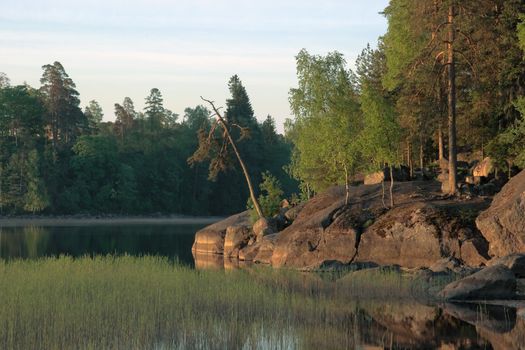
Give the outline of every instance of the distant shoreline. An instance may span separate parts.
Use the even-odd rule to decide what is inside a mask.
[[[78,215],[73,215],[69,216],[0,216],[0,227],[42,226],[76,226],[99,225],[160,225],[179,224],[183,225],[202,224],[211,224],[224,219],[224,217],[214,216],[202,216],[204,217],[177,215],[155,216],[100,216]]]

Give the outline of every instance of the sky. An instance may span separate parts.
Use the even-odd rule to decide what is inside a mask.
[[[126,96],[131,97],[137,109],[143,109],[145,97],[154,86],[162,91],[165,107],[182,116],[185,108],[201,104],[200,95],[215,102],[222,107],[229,95],[227,83],[231,75],[238,74],[246,88],[259,121],[271,114],[276,120],[278,130],[282,132],[284,119],[291,117],[288,100],[288,90],[296,85],[295,56],[303,47],[313,54],[325,54],[332,51],[339,51],[345,55],[349,68],[353,68],[356,57],[368,43],[375,47],[378,37],[386,32],[386,19],[379,13],[386,7],[388,0],[268,0],[262,1],[240,0],[30,0],[0,0],[0,72],[6,73],[14,86],[25,82],[38,88],[43,65],[57,61],[61,62],[77,86],[83,107],[91,100],[98,100],[104,111],[104,120],[114,120],[114,103],[121,103]]]

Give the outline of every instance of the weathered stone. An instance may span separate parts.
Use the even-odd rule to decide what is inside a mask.
[[[461,266],[461,262],[459,259],[452,257],[447,257],[449,258],[444,258],[437,261],[431,266],[430,265],[429,270],[435,273],[448,273],[457,271]]]
[[[390,168],[386,168],[381,171],[376,172],[366,175],[364,179],[364,185],[372,185],[381,183],[383,181],[390,181]],[[409,172],[406,167],[401,167],[399,168],[394,168],[392,172],[395,181],[406,181],[410,180],[410,176]]]
[[[253,226],[253,231],[255,235],[256,239],[256,241],[260,241],[264,236],[274,233],[269,220],[265,218],[261,218],[257,220]]]
[[[489,243],[489,255],[496,257],[502,257],[514,253],[525,252],[525,169],[511,179],[494,198],[490,207],[479,215],[476,220],[476,224],[478,228]]]
[[[270,219],[270,228],[271,228],[273,232],[279,232],[283,230],[289,224],[286,218],[282,213],[276,215]]]
[[[474,176],[470,175],[465,177],[465,181],[467,184],[474,185],[479,185],[480,183],[480,177],[478,176]]]
[[[378,171],[380,172],[376,172],[369,174],[367,174],[364,179],[364,184],[367,185],[371,185],[378,184],[384,181],[385,180],[385,176],[384,171]]]
[[[289,222],[293,222],[296,219],[300,212],[304,207],[306,203],[307,202],[303,202],[299,204],[290,208],[291,209],[287,210],[285,214],[284,214],[286,218]]]
[[[448,284],[439,294],[440,297],[447,300],[483,300],[506,299],[513,299],[516,295],[516,280],[513,273],[505,266],[500,264],[488,267],[480,271],[462,279]]]
[[[226,230],[224,241],[224,257],[233,257],[237,258],[240,249],[244,248],[248,243],[253,234],[249,227],[243,226],[229,226]]]
[[[192,248],[192,252],[202,254],[223,254],[224,246],[224,239],[227,227],[232,226],[250,226],[250,219],[249,212],[245,210],[245,212],[231,216],[226,219],[206,227],[198,231],[195,235],[194,243]]]
[[[465,261],[469,266],[475,266],[473,267],[481,266],[486,264],[489,258],[486,253],[488,248],[487,246],[487,242],[481,239],[477,238],[471,238],[473,239],[468,239],[462,242],[460,248],[460,254],[461,260]]]
[[[507,256],[493,259],[488,262],[488,266],[492,266],[500,264],[504,265],[512,271],[517,278],[525,278],[525,254],[512,254]]]
[[[308,201],[293,223],[278,235],[275,242],[275,246],[271,260],[273,266],[278,267],[285,266],[301,268],[318,264],[326,260],[339,260],[345,262],[349,262],[355,254],[356,232],[345,219],[343,215],[334,220],[334,213],[344,205],[345,192],[343,187],[333,187]],[[362,186],[362,191],[375,191],[371,186]]]
[[[461,224],[458,220],[450,218],[446,213],[427,203],[419,202],[413,204],[396,207],[382,216],[362,233],[357,256],[355,261],[374,262],[382,265],[397,264],[404,267],[429,267],[444,258],[451,258],[462,259],[458,234],[461,230]],[[473,259],[476,263],[479,257],[475,256],[463,261],[467,264],[471,264]],[[476,232],[465,232],[472,238],[476,237]],[[482,251],[476,255],[482,256]]]
[[[272,234],[263,237],[261,241],[254,244],[250,246],[245,247],[239,251],[239,260],[245,261],[249,261],[257,263],[270,264],[271,262],[271,257],[273,253],[274,244],[277,234]]]
[[[494,170],[493,163],[490,157],[486,157],[472,169],[472,174],[473,176],[484,177],[488,177],[493,171]]]

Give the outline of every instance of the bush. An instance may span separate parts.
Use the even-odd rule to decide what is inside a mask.
[[[260,192],[258,199],[260,205],[262,210],[265,217],[272,217],[279,213],[280,205],[282,198],[284,193],[281,187],[280,183],[277,178],[267,171],[262,174],[263,180],[259,186]],[[251,199],[248,199],[247,207],[250,211],[250,216],[254,222],[258,217],[257,213],[254,208]]]

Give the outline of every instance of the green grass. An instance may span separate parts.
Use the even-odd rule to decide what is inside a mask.
[[[366,296],[367,300],[380,300],[386,298],[409,299],[415,282],[388,271],[346,276],[335,281],[327,281],[314,274],[264,268],[229,271],[201,271],[188,268],[158,257],[106,257],[72,259],[67,257],[30,260],[0,261],[0,349],[109,349],[113,348],[132,349],[152,348],[156,349],[181,348],[253,349],[258,348],[355,348],[356,315],[360,300]]]

